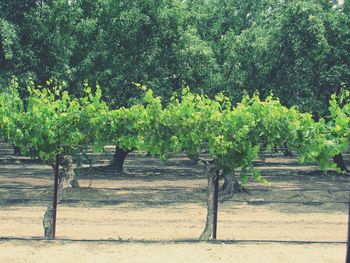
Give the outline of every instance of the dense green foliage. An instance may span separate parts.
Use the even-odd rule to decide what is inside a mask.
[[[83,85],[84,94],[81,98],[70,95],[63,83],[48,81],[44,87],[34,87],[33,83],[29,83],[28,90],[29,95],[24,111],[18,93],[19,86],[14,80],[9,90],[0,93],[1,135],[21,147],[24,153],[53,164],[56,155],[72,155],[84,151],[92,144],[94,151],[101,151],[105,145],[114,144],[125,150],[134,149],[148,151],[154,156],[166,159],[177,153],[184,152],[191,156],[199,156],[201,152],[207,151],[218,168],[224,172],[233,171],[239,168],[242,172],[242,179],[246,179],[250,174],[259,180],[260,174],[254,170],[253,163],[261,150],[270,151],[275,146],[282,146],[286,144],[298,154],[301,162],[310,161],[317,161],[322,168],[335,167],[329,162],[331,157],[347,149],[349,140],[349,103],[342,102],[350,97],[346,92],[339,102],[333,95],[330,106],[332,117],[328,123],[324,120],[314,121],[311,114],[299,112],[295,107],[289,108],[282,106],[279,100],[270,97],[262,101],[257,94],[252,97],[245,95],[240,103],[233,105],[227,97],[220,93],[212,99],[205,95],[192,93],[187,89],[183,89],[181,95],[173,95],[168,105],[164,107],[160,97],[154,96],[152,90],[147,90],[143,85],[135,84],[144,93],[143,101],[130,107],[111,110],[101,99],[102,95],[99,85],[94,93],[87,84]]]
[[[14,134],[17,132],[17,121],[22,113],[23,111],[23,103],[20,97],[18,90],[18,84],[16,80],[12,80],[11,85],[0,93],[0,138],[3,138],[6,142],[11,142]]]
[[[329,131],[328,135],[331,139],[331,140],[335,142],[338,147],[337,152],[344,152],[348,150],[350,141],[350,94],[348,90],[344,90],[338,97],[334,93],[332,96],[330,102],[329,110],[331,114],[330,119],[328,126]]]
[[[15,1],[0,0],[0,84],[7,84],[13,74],[23,81],[30,77],[37,83],[44,85],[47,79],[55,78],[67,81],[70,93],[79,96],[83,95],[83,83],[87,80],[93,83],[99,82],[103,89],[103,99],[114,108],[132,105],[134,100],[140,101],[140,93],[131,82],[138,82],[152,88],[156,94],[162,96],[164,103],[168,103],[172,93],[187,85],[195,92],[207,94],[212,98],[222,90],[234,102],[239,102],[245,89],[251,96],[257,89],[264,98],[272,92],[281,99],[282,104],[289,106],[296,105],[318,117],[327,115],[327,105],[331,94],[338,93],[343,85],[350,86],[350,27],[349,0],[340,5],[335,0],[305,0],[287,1],[265,0],[213,0],[201,1],[193,0],[147,1],[75,0],[37,0]],[[26,96],[26,90],[20,90],[21,97]]]
[[[34,87],[34,83],[30,82],[27,88],[29,96],[26,100],[26,110],[23,111],[22,102],[18,94],[19,85],[14,80],[9,91],[2,92],[0,96],[1,128],[1,134],[15,145],[20,147],[24,154],[42,159],[50,164],[54,163],[56,155],[62,155],[78,153],[83,151],[89,144],[98,142],[96,134],[92,132],[94,128],[101,126],[101,122],[95,125],[91,125],[93,119],[106,109],[105,104],[100,101],[101,95],[101,90],[97,87],[96,94],[92,94],[90,88],[85,86],[86,96],[78,99],[71,96],[65,89],[65,85],[51,81],[47,82],[45,87]],[[89,127],[86,126],[87,121],[91,121]]]

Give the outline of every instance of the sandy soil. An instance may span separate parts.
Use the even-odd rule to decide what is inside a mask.
[[[350,181],[348,177],[323,174],[313,165],[301,166],[295,158],[277,155],[255,163],[270,182],[269,184],[250,182],[246,186],[250,193],[236,195],[219,205],[218,244],[195,242],[203,229],[206,212],[206,179],[203,172],[203,167],[194,165],[184,156],[178,156],[162,163],[156,159],[144,157],[142,153],[131,154],[126,161],[127,174],[121,177],[105,171],[100,168],[108,162],[108,156],[90,155],[96,167],[92,169],[85,168],[79,171],[78,177],[81,189],[67,189],[62,194],[58,209],[57,228],[57,238],[76,241],[3,240],[6,238],[39,238],[43,236],[42,217],[52,195],[53,174],[49,167],[24,157],[10,158],[11,149],[6,145],[0,143],[0,238],[0,262],[124,262],[340,262],[344,262],[347,227],[347,204]],[[283,243],[283,241],[294,241],[297,243]],[[186,243],[177,243],[180,239]]]
[[[10,242],[0,242],[0,262],[16,263],[19,262],[47,262],[51,263],[60,262],[70,263],[83,262],[132,262],[139,263],[143,262],[162,263],[167,262],[171,263],[184,262],[214,262],[257,263],[267,262],[270,263],[296,263],[300,262],[335,263],[344,262],[344,245],[329,244],[325,245],[318,244],[308,245],[282,244],[209,244],[205,243],[193,244],[164,244],[160,243],[152,244],[145,244],[141,243],[133,244],[118,244],[103,242],[98,243],[66,242],[49,242],[39,241],[24,242],[12,241]]]

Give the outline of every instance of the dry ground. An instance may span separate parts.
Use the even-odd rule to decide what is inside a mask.
[[[308,245],[282,244],[211,244],[204,243],[190,244],[118,244],[103,242],[96,243],[66,242],[49,242],[39,241],[24,242],[13,241],[9,242],[0,242],[0,261],[13,263],[22,262],[46,262],[50,263],[61,262],[69,263],[84,262],[134,262],[141,263],[145,262],[160,263],[168,262],[173,263],[182,262],[214,262],[255,263],[290,263],[303,262],[308,263],[312,262],[319,263],[335,263],[344,262],[344,246],[332,244],[322,245],[318,244]]]
[[[57,237],[61,241],[48,241],[32,240],[43,236],[42,217],[52,195],[53,174],[50,167],[23,157],[9,159],[12,150],[6,144],[0,144],[0,238],[0,262],[205,262],[344,262],[347,227],[347,203],[350,186],[350,178],[345,176],[323,175],[314,165],[300,166],[295,158],[277,155],[255,163],[270,182],[266,184],[254,182],[248,183],[249,193],[236,195],[219,205],[218,237],[221,241],[215,244],[194,242],[203,230],[206,211],[206,180],[202,167],[194,165],[184,156],[178,156],[164,163],[140,153],[131,154],[126,161],[127,174],[121,177],[98,168],[107,163],[108,156],[90,155],[96,167],[92,170],[85,167],[78,174],[81,189],[69,189],[63,193],[58,207],[57,230]],[[293,241],[296,243],[285,243],[281,241]],[[5,240],[10,237],[19,239]]]

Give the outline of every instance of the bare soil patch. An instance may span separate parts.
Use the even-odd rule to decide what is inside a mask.
[[[100,262],[104,263],[115,262],[132,262],[139,263],[150,262],[154,263],[201,262],[212,262],[259,263],[263,262],[274,263],[294,263],[302,262],[335,263],[344,262],[344,245],[328,245],[316,244],[312,245],[278,244],[210,244],[206,243],[192,244],[145,244],[141,243],[131,244],[117,244],[105,242],[96,243],[68,242],[49,242],[39,241],[24,242],[12,241],[7,243],[0,242],[0,261],[9,263],[26,262],[30,263],[45,262],[55,263],[62,262],[68,263],[85,262]]]

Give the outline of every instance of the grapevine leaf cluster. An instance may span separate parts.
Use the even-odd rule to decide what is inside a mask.
[[[183,88],[181,94],[174,94],[166,107],[160,97],[155,96],[151,90],[139,84],[135,84],[144,93],[142,102],[127,108],[111,109],[103,102],[101,89],[98,84],[94,89],[85,82],[83,97],[73,97],[64,84],[51,80],[44,86],[35,87],[33,82],[29,82],[27,89],[29,95],[25,102],[21,100],[18,92],[19,86],[15,78],[9,87],[0,93],[0,136],[20,147],[25,154],[53,164],[56,155],[74,155],[91,148],[95,151],[102,151],[106,145],[113,144],[124,150],[143,150],[164,160],[175,154],[183,152],[190,156],[198,157],[204,150],[223,173],[241,169],[242,180],[247,180],[249,174],[261,181],[261,174],[254,168],[253,161],[259,157],[259,153],[272,151],[274,147],[286,146],[298,154],[300,162],[317,161],[322,169],[335,168],[334,164],[330,161],[333,156],[348,149],[349,144],[350,112],[350,95],[348,91],[344,91],[341,96],[332,96],[329,109],[332,116],[327,120],[323,119],[315,121],[310,113],[300,113],[296,107],[287,108],[271,95],[262,101],[257,93],[252,96],[244,95],[240,103],[233,105],[228,97],[218,93],[213,100],[206,95],[193,93],[187,88]]]

